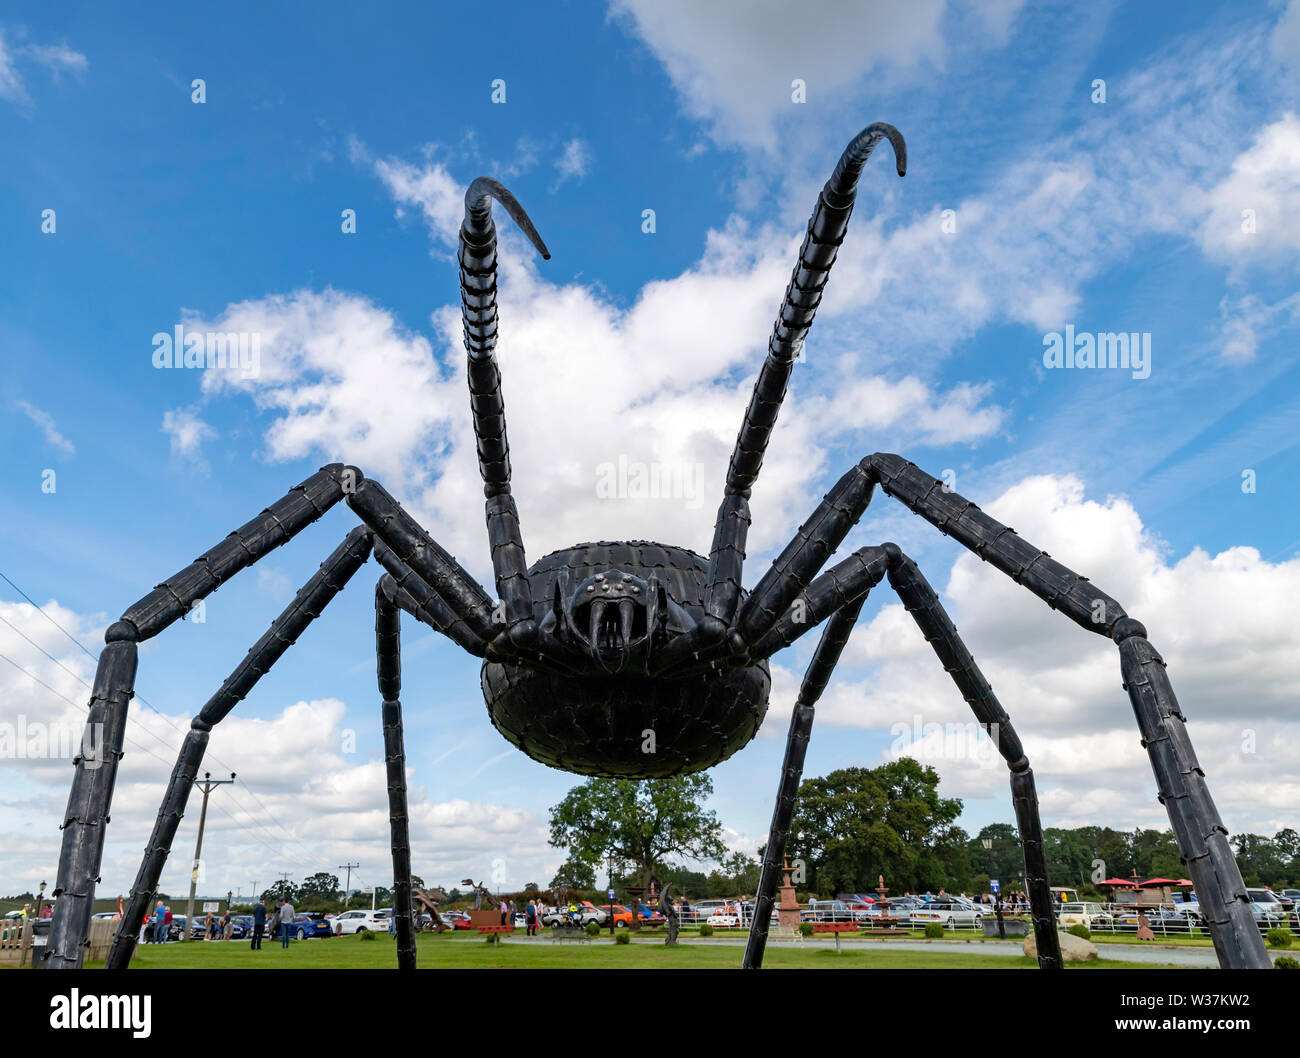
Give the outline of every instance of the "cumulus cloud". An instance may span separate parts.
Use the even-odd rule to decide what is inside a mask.
[[[1204,217],[1199,234],[1200,243],[1208,256],[1242,265],[1254,262],[1265,264],[1282,260],[1293,260],[1300,249],[1300,116],[1290,112],[1258,130],[1251,145],[1233,160],[1229,173],[1204,195]]]
[[[664,67],[688,113],[709,124],[717,141],[774,148],[781,117],[797,110],[792,104],[792,80],[803,79],[808,93],[829,99],[878,68],[896,76],[914,68],[937,69],[945,56],[945,34],[966,12],[967,5],[935,0],[818,0],[795,7],[777,0],[731,0],[703,5],[685,0],[611,0],[610,13],[644,41]],[[970,5],[978,17],[960,24],[1002,40],[1021,0],[1002,0],[992,5]]]

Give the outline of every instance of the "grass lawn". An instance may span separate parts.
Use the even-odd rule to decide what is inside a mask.
[[[743,949],[733,945],[687,944],[669,948],[659,940],[633,940],[629,945],[615,945],[605,938],[585,944],[553,942],[547,938],[490,944],[478,937],[421,935],[417,938],[419,965],[423,968],[621,969],[638,968],[739,968]],[[255,953],[243,942],[194,942],[139,946],[132,967],[150,969],[209,968],[297,968],[308,969],[357,968],[392,969],[396,966],[395,941],[385,934],[367,942],[355,937],[293,941],[286,952],[276,941]],[[1027,957],[929,951],[922,947],[915,951],[847,949],[839,954],[833,950],[768,946],[763,965],[773,968],[915,969],[940,968],[1036,969],[1036,960]],[[1145,964],[1101,959],[1072,968],[1150,968]]]

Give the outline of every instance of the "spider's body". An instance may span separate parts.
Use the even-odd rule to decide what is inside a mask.
[[[744,965],[760,966],[814,712],[870,591],[887,578],[1008,766],[1041,967],[1062,966],[1033,776],[1017,732],[919,568],[891,542],[835,554],[879,488],[1082,627],[1117,643],[1123,677],[1184,862],[1224,967],[1270,966],[1241,878],[1159,655],[1119,603],[913,464],[892,453],[871,453],[845,472],[754,586],[742,588],[751,498],[801,344],[810,328],[854,208],[859,176],[875,145],[888,138],[903,176],[907,153],[895,128],[876,123],[851,140],[818,198],[731,456],[708,558],[680,547],[641,542],[586,544],[527,563],[519,513],[514,502],[497,339],[497,241],[490,201],[503,205],[543,255],[549,256],[531,221],[507,189],[484,177],[468,188],[459,257],[467,371],[497,601],[377,482],[340,463],[327,466],[132,606],[108,630],[98,665],[85,744],[103,748],[78,760],[65,823],[47,966],[79,967],[83,956],[140,644],[162,631],[219,586],[344,500],[363,523],[349,534],[191,722],[106,966],[123,968],[131,957],[138,925],[151,902],[212,730],[252,688],[372,554],[385,569],[376,589],[376,642],[388,783],[399,967],[415,967],[400,668],[400,624],[405,612],[484,660],[481,680],[491,720],[510,742],[545,764],[584,774],[639,778],[685,774],[727,759],[754,737],[766,711],[770,683],[767,659],[819,625],[824,626],[794,706]]]
[[[492,722],[510,742],[538,761],[570,772],[625,778],[664,777],[702,770],[728,758],[753,738],[766,712],[770,682],[766,660],[672,678],[653,676],[654,664],[667,646],[705,620],[708,560],[687,549],[644,541],[584,544],[546,556],[530,568],[534,616],[542,630],[579,650],[584,669],[573,673],[485,660],[481,682]]]

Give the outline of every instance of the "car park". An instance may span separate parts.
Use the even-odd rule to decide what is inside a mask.
[[[1189,933],[1200,923],[1195,916],[1162,906],[1154,906],[1141,909],[1141,914],[1145,915],[1149,928],[1156,934],[1169,933]],[[1116,912],[1113,916],[1113,928],[1118,932],[1136,932],[1140,926],[1138,919],[1139,911],[1134,908]]]
[[[827,922],[850,923],[858,920],[855,916],[855,912],[845,900],[827,900],[819,899],[814,902],[810,900],[809,906],[801,915],[801,920],[809,922]]]

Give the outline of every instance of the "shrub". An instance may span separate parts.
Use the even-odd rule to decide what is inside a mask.
[[[360,941],[374,941],[376,937],[376,934],[368,930],[364,930],[359,932]]]
[[[595,921],[586,923],[585,930],[588,936],[593,937],[598,936],[601,930],[599,925]]]
[[[615,939],[615,944],[626,944],[630,943],[630,936],[629,932],[625,930],[626,931],[616,932]]]
[[[1289,948],[1291,945],[1291,936],[1286,930],[1275,928],[1269,930],[1266,936],[1266,942],[1268,947],[1273,948]]]
[[[944,930],[942,925],[936,922],[926,923],[924,930],[924,936],[928,939],[942,939],[944,935]]]
[[[700,925],[699,930],[699,935],[702,937],[711,937],[714,932],[714,928],[706,922]]]
[[[811,937],[814,933],[813,924],[810,922],[801,922],[798,927],[801,935],[805,938]]]
[[[1274,969],[1300,969],[1300,961],[1290,956],[1280,956],[1274,962]]]
[[[1083,924],[1074,924],[1068,928],[1067,932],[1070,934],[1086,941],[1091,939],[1091,934],[1089,929]]]

